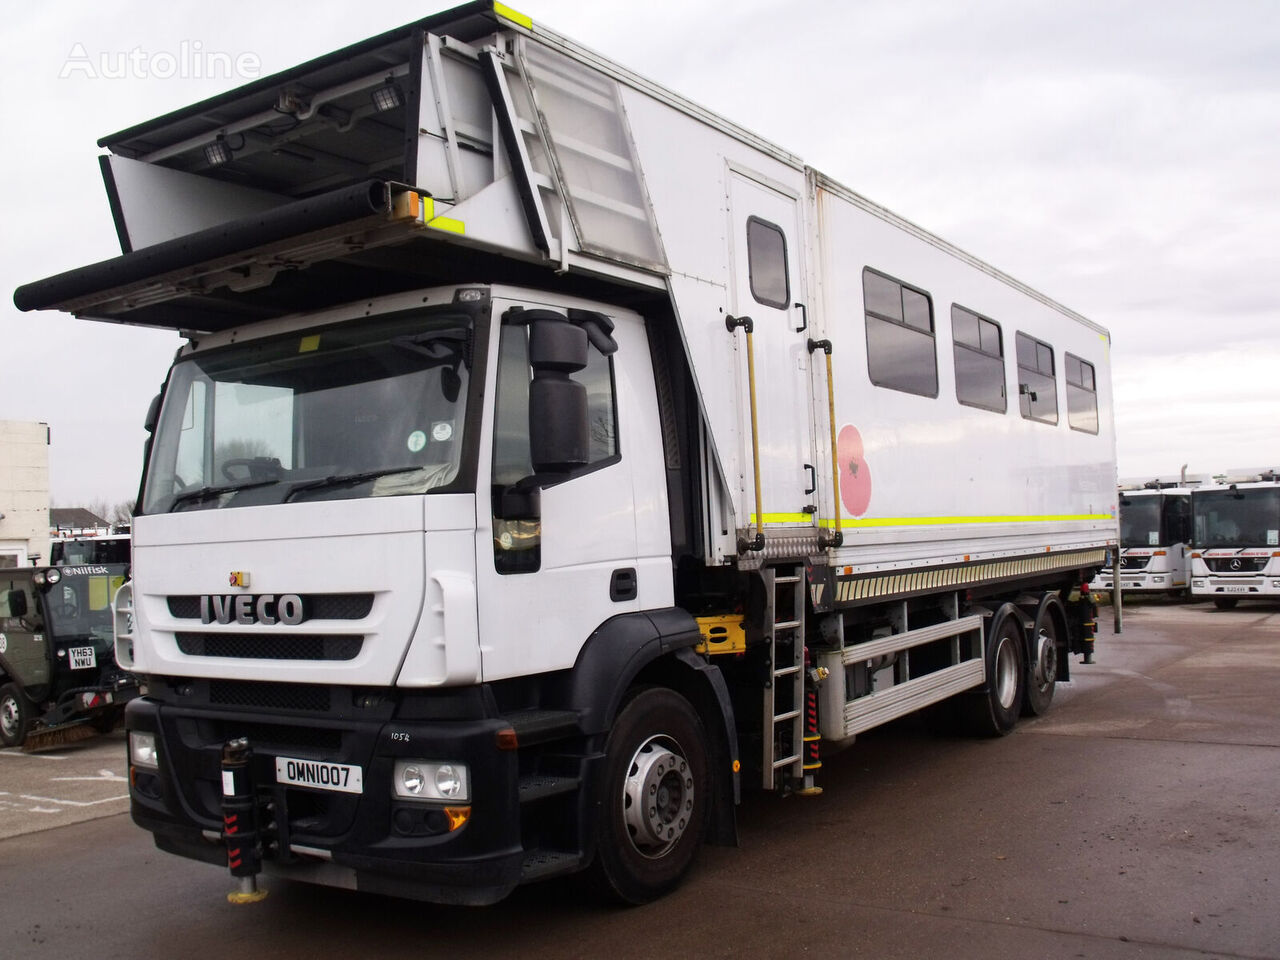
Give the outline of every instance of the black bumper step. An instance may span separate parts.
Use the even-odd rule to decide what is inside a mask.
[[[521,777],[518,786],[520,803],[527,803],[553,796],[574,792],[581,786],[581,778],[576,776],[560,776],[539,774]]]
[[[558,851],[540,851],[527,853],[522,863],[521,882],[528,882],[574,872],[582,866],[583,858],[581,854]]]
[[[575,711],[535,710],[515,711],[505,717],[517,735],[519,745],[523,747],[563,739],[581,734],[578,715]]]

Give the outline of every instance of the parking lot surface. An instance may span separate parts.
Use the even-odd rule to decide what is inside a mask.
[[[128,810],[127,764],[124,732],[118,732],[51,751],[27,754],[16,748],[0,748],[0,839],[50,829]]]
[[[644,908],[603,907],[578,883],[524,887],[505,903],[480,910],[442,907],[276,881],[263,904],[235,908],[224,900],[232,885],[224,870],[160,854],[124,814],[96,817],[116,800],[66,813],[98,818],[46,830],[55,814],[0,812],[0,821],[39,824],[0,841],[0,939],[0,956],[15,958],[182,956],[187,960],[245,955],[260,958],[391,956],[566,958],[738,957],[1003,958],[1280,958],[1280,605],[1217,611],[1205,604],[1128,604],[1123,635],[1110,636],[1105,608],[1096,665],[1072,664],[1073,683],[1061,687],[1047,717],[1023,721],[1008,738],[981,741],[937,736],[910,718],[874,733],[824,763],[820,798],[748,796],[739,812],[741,847],[707,848],[689,880],[676,894]],[[77,800],[124,792],[122,784],[92,781],[94,770],[121,771],[124,746],[106,741],[83,746],[75,759],[41,761],[45,780],[17,793]],[[37,761],[0,758],[0,788],[13,794],[9,772]],[[91,779],[56,780],[51,778],[84,769]]]

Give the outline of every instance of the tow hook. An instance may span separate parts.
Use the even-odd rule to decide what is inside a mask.
[[[261,872],[262,858],[250,764],[252,756],[252,750],[246,737],[225,742],[222,752],[221,765],[223,794],[222,805],[224,823],[223,838],[226,845],[230,874],[238,880],[238,889],[227,894],[228,902],[235,904],[256,903],[266,898],[268,891],[257,886],[257,876]]]

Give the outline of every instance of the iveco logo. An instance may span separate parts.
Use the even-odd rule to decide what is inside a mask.
[[[215,622],[222,624],[236,623],[246,625],[258,623],[266,625],[282,624],[291,625],[302,623],[306,618],[302,597],[295,594],[275,595],[268,594],[259,596],[245,595],[234,596],[210,595],[200,596],[200,611],[202,623],[209,624]]]
[[[1229,566],[1232,571],[1239,571],[1242,567],[1241,561],[1238,557],[1231,560]]]

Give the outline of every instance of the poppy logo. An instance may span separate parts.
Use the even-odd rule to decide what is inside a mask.
[[[870,468],[865,459],[861,435],[854,425],[844,425],[837,438],[837,461],[839,481],[839,492],[843,506],[851,516],[861,516],[867,512],[872,494],[872,477]]]

